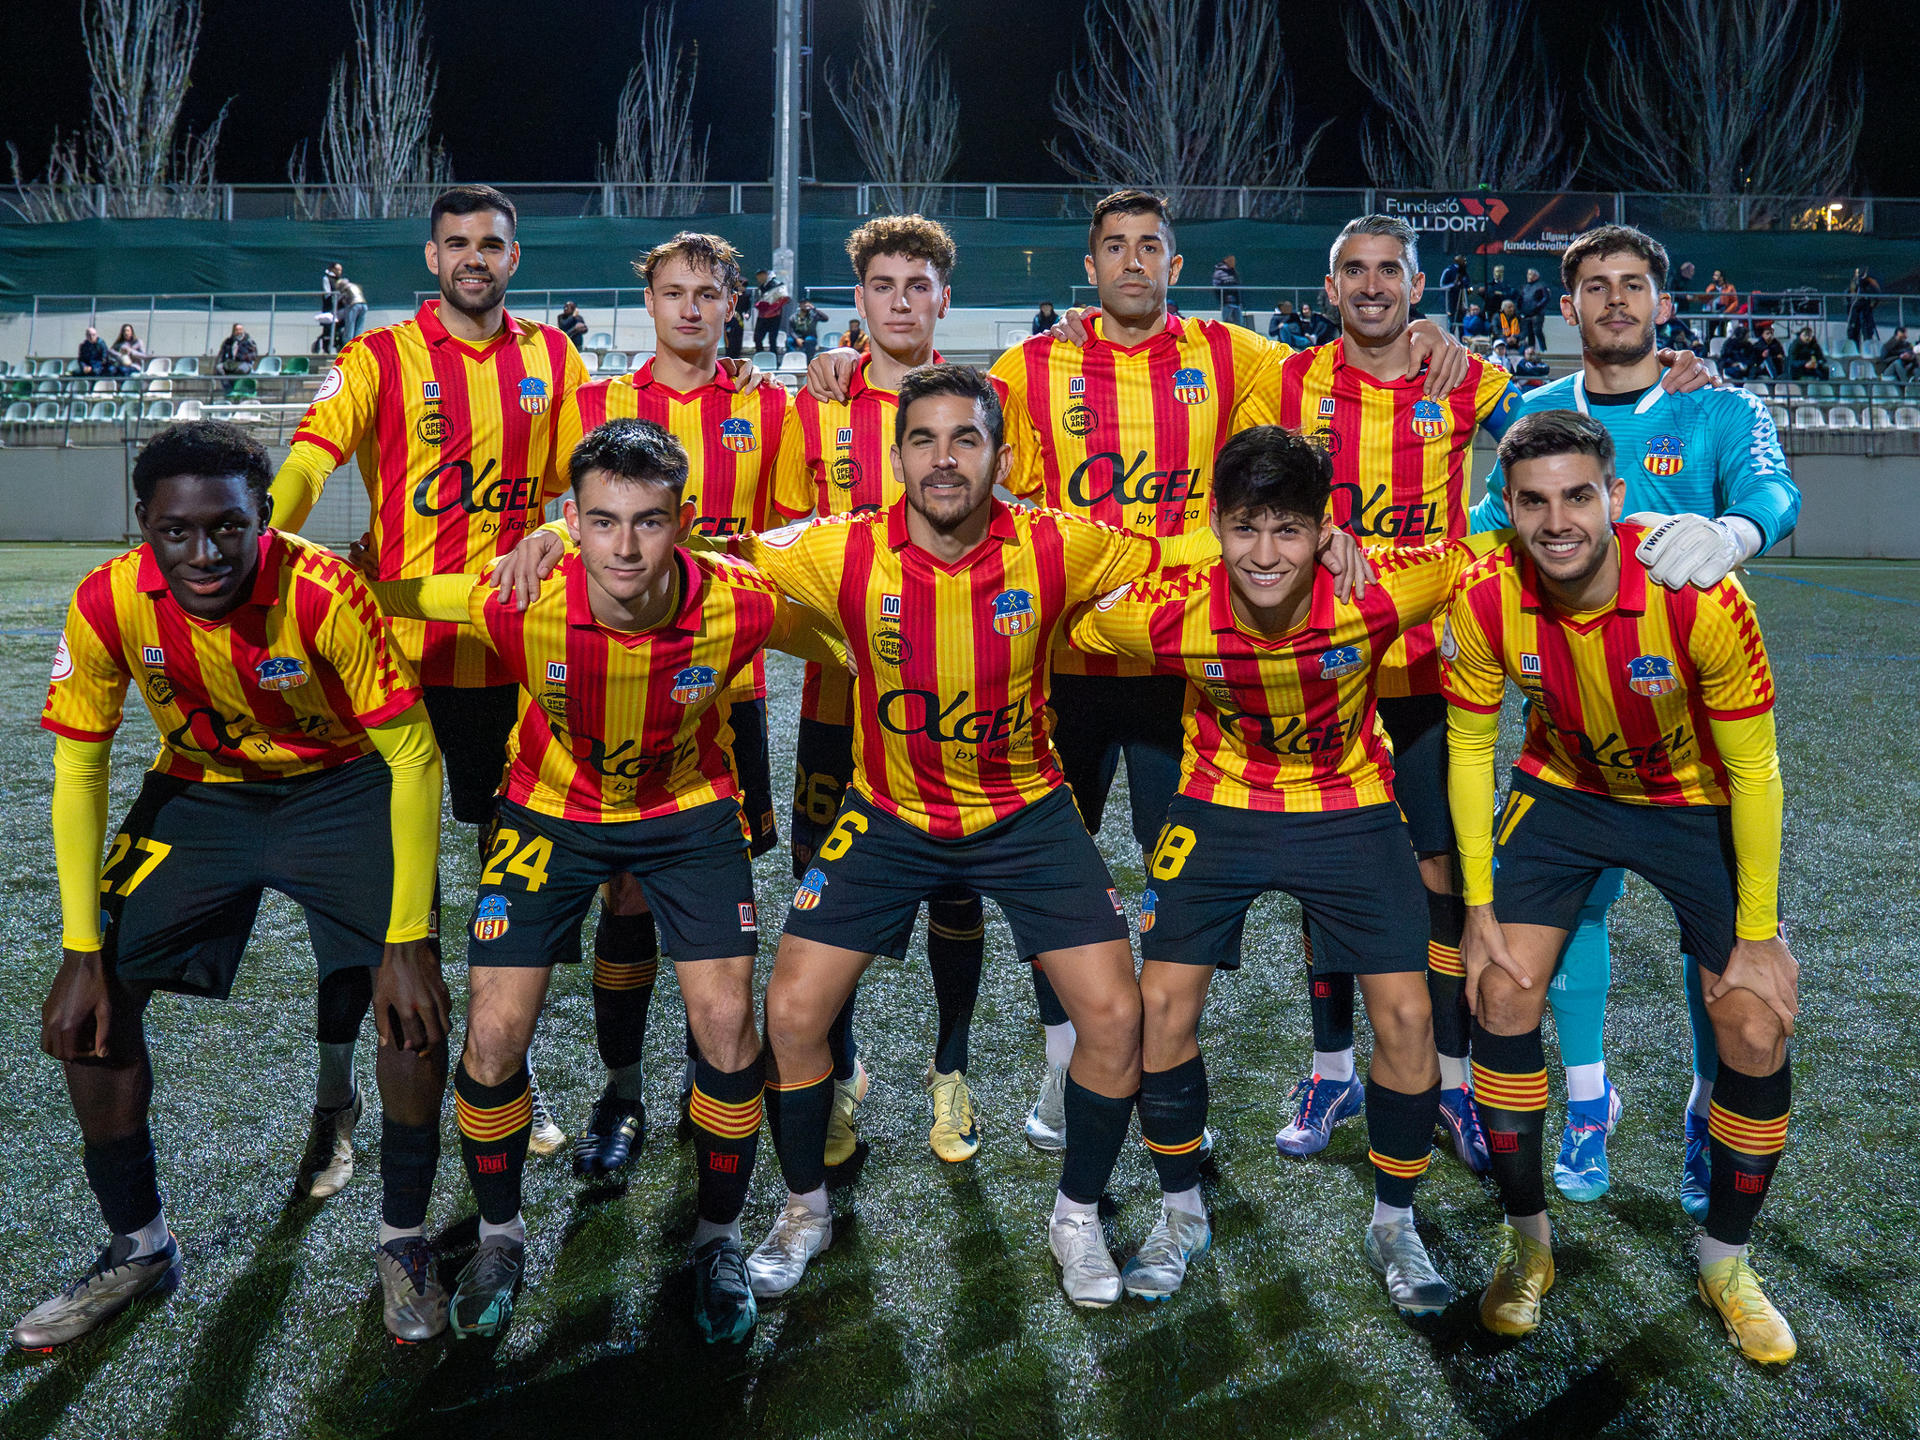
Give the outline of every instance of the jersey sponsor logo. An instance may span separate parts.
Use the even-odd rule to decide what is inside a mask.
[[[1325,679],[1335,679],[1354,673],[1364,668],[1366,661],[1359,647],[1349,645],[1331,648],[1320,655],[1320,678]]]
[[[1321,426],[1304,437],[1331,458],[1339,453],[1341,446],[1340,436],[1329,427]]]
[[[1316,723],[1298,715],[1287,716],[1282,726],[1272,715],[1235,708],[1235,695],[1224,687],[1208,691],[1218,710],[1220,728],[1236,730],[1250,748],[1257,748],[1277,755],[1312,756],[1343,750],[1351,738],[1349,721],[1338,716]]]
[[[854,432],[852,427],[838,427],[836,434],[836,444],[840,447],[851,447],[854,442]]]
[[[1684,763],[1693,757],[1695,749],[1693,733],[1683,721],[1653,741],[1639,745],[1630,744],[1615,730],[1596,741],[1584,732],[1554,725],[1568,752],[1587,764],[1615,771],[1629,771],[1646,778],[1671,777],[1676,763]]]
[[[554,661],[549,661],[546,666],[546,676],[548,680],[563,685],[567,680],[568,668],[565,663]]]
[[[720,440],[723,448],[736,453],[746,453],[758,449],[758,443],[751,420],[743,417],[729,417],[723,421],[720,427]]]
[[[1415,436],[1424,440],[1439,438],[1448,432],[1447,416],[1441,406],[1430,398],[1422,397],[1413,406],[1410,419],[1410,428]]]
[[[1333,512],[1337,523],[1357,536],[1400,540],[1442,535],[1444,530],[1438,502],[1420,502],[1409,504],[1392,504],[1390,487],[1384,483],[1374,486],[1370,494],[1364,494],[1357,483],[1343,482],[1332,486]]]
[[[1093,409],[1084,403],[1074,403],[1063,412],[1060,421],[1062,428],[1075,437],[1085,437],[1099,426],[1099,416]]]
[[[441,398],[441,387],[438,381],[422,381],[422,397],[425,402],[438,402]]]
[[[901,597],[896,594],[883,593],[881,600],[881,616],[888,618],[899,618],[902,613],[902,604]]]
[[[172,704],[176,692],[168,676],[163,673],[151,673],[147,679],[146,692],[149,699],[154,705],[163,707]]]
[[[533,477],[490,479],[498,463],[490,457],[476,479],[471,463],[465,459],[447,462],[432,469],[415,486],[411,502],[416,513],[432,519],[458,508],[470,515],[531,511],[538,505],[539,481]],[[443,481],[453,481],[453,494],[445,495],[446,486]]]
[[[325,375],[310,404],[316,406],[338,395],[344,388],[343,372],[337,364]]]
[[[1010,638],[1025,634],[1032,629],[1036,621],[1031,593],[1023,588],[1000,592],[993,601],[993,627],[997,633]]]
[[[1080,397],[1085,395],[1087,389],[1085,376],[1077,375],[1069,377],[1068,394],[1073,397]]]
[[[1661,696],[1680,687],[1670,658],[1660,655],[1640,655],[1628,662],[1628,685],[1635,693],[1651,698]]]
[[[50,683],[58,683],[71,676],[74,668],[69,648],[63,635],[58,642],[53,658],[50,676]]]
[[[850,490],[858,484],[862,473],[858,462],[850,456],[841,456],[832,462],[828,470],[829,478],[841,490]]]
[[[1224,680],[1224,665],[1220,662],[1204,662],[1203,667],[1204,678],[1212,680]]]
[[[1124,905],[1116,888],[1108,887],[1107,893],[1116,915],[1125,916]]]
[[[1335,397],[1328,395],[1320,398],[1317,407],[1317,417],[1322,418],[1333,418],[1335,414]]]
[[[305,685],[310,678],[302,661],[295,657],[270,657],[256,666],[257,684],[263,690],[285,691]]]
[[[152,667],[163,666],[165,662],[163,647],[147,645],[142,648],[142,658],[145,665]]]
[[[1520,670],[1523,675],[1538,676],[1542,674],[1542,667],[1540,657],[1536,654],[1523,652],[1520,656]]]
[[[1147,889],[1143,895],[1138,927],[1140,933],[1144,934],[1152,930],[1156,923],[1157,894],[1153,889]]]
[[[757,932],[757,913],[755,904],[751,902],[738,902],[739,928],[744,932]]]
[[[822,892],[829,880],[819,867],[812,867],[804,874],[793,897],[792,905],[795,910],[809,910],[817,907],[821,902]]]
[[[505,935],[510,928],[509,903],[504,896],[495,894],[482,897],[476,909],[471,929],[474,940],[484,943],[495,940]]]
[[[874,634],[872,643],[874,652],[883,662],[896,667],[906,662],[912,653],[910,644],[897,629],[883,629]]]
[[[452,429],[451,422],[440,412],[436,410],[423,414],[416,423],[415,432],[417,438],[421,443],[437,447],[443,444],[450,436]]]
[[[1643,468],[1650,474],[1661,477],[1669,477],[1680,473],[1684,468],[1684,455],[1685,441],[1680,437],[1669,434],[1651,436],[1646,443],[1646,452],[1642,461]]]
[[[1014,736],[1031,727],[1032,713],[1027,695],[1008,704],[991,709],[968,710],[972,692],[964,689],[946,706],[935,692],[917,689],[900,689],[883,693],[879,699],[879,720],[884,730],[900,735],[922,735],[936,742],[1005,749]],[[955,758],[968,758],[964,753]]]
[[[1172,377],[1173,397],[1184,404],[1193,405],[1204,403],[1209,397],[1210,392],[1205,372],[1197,368],[1183,368],[1176,371]]]
[[[679,671],[673,678],[670,696],[677,703],[684,705],[695,704],[713,694],[717,686],[717,672],[714,668],[705,666],[689,666]]]
[[[1174,504],[1206,498],[1199,470],[1186,467],[1169,471],[1145,470],[1149,453],[1142,449],[1129,465],[1118,452],[1100,452],[1088,456],[1070,475],[1063,492],[1074,505],[1089,509],[1110,498],[1119,504]]]
[[[548,404],[548,394],[546,381],[537,377],[528,376],[519,381],[519,406],[527,414],[537,416],[544,413]]]

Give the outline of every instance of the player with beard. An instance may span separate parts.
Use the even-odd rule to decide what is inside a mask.
[[[1658,241],[1628,226],[1602,226],[1578,238],[1562,257],[1562,314],[1581,331],[1581,371],[1525,394],[1515,416],[1569,408],[1604,424],[1616,444],[1628,518],[1651,525],[1638,553],[1653,581],[1670,588],[1715,586],[1737,566],[1783,541],[1794,530],[1800,501],[1773,421],[1762,403],[1743,389],[1722,387],[1675,395],[1659,383],[1662,357],[1654,352],[1656,327],[1668,319],[1675,300],[1666,290],[1668,256]],[[1611,965],[1605,916],[1624,888],[1624,872],[1615,868],[1602,877],[1569,940],[1566,956],[1549,990],[1571,1103],[1553,1176],[1559,1189],[1575,1201],[1599,1198],[1611,1183],[1605,1144],[1621,1113],[1620,1095],[1607,1077],[1602,1035]],[[1701,1220],[1709,1201],[1711,1158],[1708,1123],[1717,1064],[1713,1029],[1702,996],[1698,956],[1683,958],[1694,1039],[1694,1080],[1684,1124],[1680,1195],[1687,1213]],[[1504,469],[1497,464],[1472,518],[1475,530],[1499,529],[1510,523]]]

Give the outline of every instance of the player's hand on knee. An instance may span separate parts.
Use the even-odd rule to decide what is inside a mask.
[[[41,1047],[47,1054],[66,1063],[109,1058],[107,1046],[112,1019],[112,995],[100,953],[67,950],[42,1008]]]
[[[1708,1003],[1717,1002],[1734,991],[1744,989],[1759,997],[1780,1021],[1787,1036],[1792,1036],[1798,1009],[1798,965],[1783,937],[1777,936],[1767,940],[1738,940],[1720,977],[1705,991]]]
[[[818,352],[807,367],[806,388],[821,403],[844,403],[849,397],[851,380],[859,362],[860,352],[850,348],[841,347]]]
[[[524,537],[514,549],[496,563],[489,576],[496,592],[519,610],[524,610],[538,599],[542,581],[551,574],[564,554],[564,545],[550,532],[535,530]]]
[[[1467,979],[1466,988],[1471,1010],[1477,1017],[1482,1015],[1481,996],[1483,984],[1489,970],[1496,969],[1503,972],[1520,988],[1532,989],[1532,979],[1510,953],[1501,927],[1491,904],[1467,906],[1461,946],[1461,956]]]
[[[1336,597],[1342,601],[1363,599],[1368,585],[1377,579],[1377,572],[1352,533],[1333,527],[1321,547],[1318,556],[1318,562],[1334,576]]]
[[[1416,378],[1424,364],[1426,368],[1425,395],[1432,397],[1445,397],[1465,381],[1471,356],[1467,348],[1433,321],[1423,318],[1413,321],[1409,327],[1411,354],[1406,378]]]
[[[445,1040],[450,1028],[450,998],[440,974],[438,961],[431,946],[424,940],[386,944],[374,984],[373,1005],[380,1044],[424,1055]]]

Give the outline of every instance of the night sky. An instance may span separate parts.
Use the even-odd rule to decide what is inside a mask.
[[[512,182],[592,180],[597,145],[610,142],[615,98],[638,48],[638,0],[580,0],[481,6],[427,0],[429,31],[442,68],[437,117],[460,179]],[[205,0],[205,24],[187,118],[198,127],[233,96],[219,163],[220,178],[232,182],[283,182],[290,151],[320,127],[330,66],[352,41],[346,0],[313,0],[303,8],[245,0]],[[937,0],[934,6],[962,102],[963,145],[952,180],[1048,182],[1065,178],[1040,142],[1057,131],[1050,104],[1052,80],[1079,42],[1083,0]],[[711,127],[710,180],[765,180],[769,169],[772,0],[681,0],[680,31],[699,43],[698,124]],[[1920,7],[1848,0],[1847,63],[1865,63],[1869,116],[1856,163],[1864,190],[1882,195],[1920,195],[1920,107],[1914,103],[1914,74],[1920,66]],[[72,128],[85,120],[87,75],[78,29],[79,0],[22,0],[8,9],[6,59],[0,62],[0,137],[18,145],[28,177],[38,174],[55,123]],[[1309,177],[1317,185],[1364,185],[1354,126],[1366,99],[1347,68],[1341,31],[1325,1],[1279,0],[1304,129],[1334,118]],[[816,0],[816,172],[822,180],[862,178],[850,141],[827,95],[827,67],[857,52],[858,0]],[[1550,57],[1561,74],[1579,75],[1598,40],[1598,19],[1638,11],[1637,0],[1537,4]]]

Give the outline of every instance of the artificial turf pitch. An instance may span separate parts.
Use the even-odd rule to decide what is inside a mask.
[[[717,1434],[856,1436],[1894,1436],[1920,1434],[1920,1301],[1914,1297],[1920,992],[1913,881],[1920,872],[1920,566],[1767,563],[1750,578],[1776,666],[1788,814],[1782,909],[1802,968],[1793,1134],[1754,1240],[1756,1266],[1801,1337],[1799,1360],[1765,1374],[1735,1354],[1692,1291],[1694,1230],[1674,1196],[1689,1056],[1674,925],[1664,903],[1638,880],[1614,914],[1615,986],[1607,1032],[1611,1070],[1626,1099],[1609,1195],[1583,1207],[1550,1192],[1559,1276],[1538,1332],[1517,1344],[1489,1337],[1474,1316],[1498,1208],[1490,1187],[1438,1155],[1417,1202],[1430,1252],[1462,1298],[1431,1324],[1398,1317],[1356,1252],[1372,1194],[1363,1123],[1350,1121],[1312,1162],[1277,1159],[1271,1141],[1310,1049],[1293,905],[1271,897],[1253,913],[1245,969],[1220,979],[1203,1025],[1218,1142],[1207,1185],[1217,1238],[1172,1304],[1077,1312],[1062,1299],[1043,1234],[1058,1167],[1019,1136],[1042,1063],[1030,985],[995,914],[969,1072],[986,1142],[973,1162],[946,1167],[929,1152],[920,1075],[932,1047],[933,1011],[920,940],[906,962],[878,962],[862,991],[857,1031],[875,1086],[860,1115],[865,1166],[835,1197],[836,1239],[789,1301],[769,1308],[745,1349],[709,1349],[693,1331],[685,1244],[694,1219],[691,1147],[673,1142],[681,1011],[665,966],[648,1041],[651,1137],[622,1184],[583,1187],[560,1156],[527,1170],[528,1282],[503,1339],[397,1348],[383,1332],[370,1250],[378,1211],[377,1122],[370,1106],[353,1185],[330,1203],[288,1200],[311,1106],[313,981],[304,930],[294,906],[270,897],[231,1003],[158,998],[150,1012],[162,1185],[186,1263],[180,1287],[55,1355],[0,1360],[0,1437]],[[72,586],[100,551],[0,549],[0,853],[6,874],[0,1013],[0,1325],[85,1269],[103,1238],[58,1068],[37,1049],[38,1006],[58,958],[58,904],[47,830],[51,739],[35,725],[54,639]],[[578,1127],[600,1086],[586,971],[559,971],[535,1048],[541,1085],[564,1125]],[[430,1224],[451,1267],[474,1242],[474,1214],[450,1117]],[[464,999],[463,933],[476,877],[471,832],[447,821],[444,840],[450,990]],[[1156,1190],[1143,1148],[1130,1144],[1113,1181],[1115,1248],[1128,1254],[1155,1218]],[[116,756],[111,818],[123,814],[156,742],[135,701]],[[798,664],[771,662],[775,784],[790,772]],[[1138,901],[1140,869],[1117,801],[1100,840],[1124,895]],[[765,1139],[744,1229],[756,1244],[783,1194]],[[784,843],[758,869],[763,914],[778,917],[791,886]],[[1557,1134],[1564,1099],[1556,1062],[1549,1134]]]

